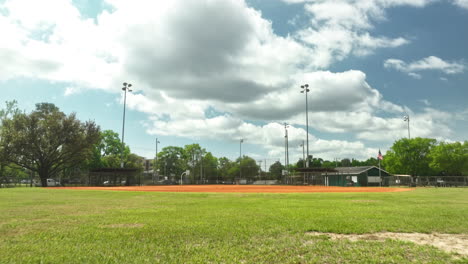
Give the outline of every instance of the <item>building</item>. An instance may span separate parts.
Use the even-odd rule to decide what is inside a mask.
[[[359,166],[357,167],[338,167],[334,168],[335,172],[328,172],[322,173],[324,180],[324,185],[329,186],[389,186],[389,179],[391,174],[381,168],[379,173],[379,168],[375,166]]]

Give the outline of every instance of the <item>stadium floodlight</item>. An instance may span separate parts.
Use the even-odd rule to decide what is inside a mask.
[[[287,128],[290,126],[286,123],[284,123],[285,133],[285,167],[287,172],[288,172],[289,162],[289,157],[288,148],[289,150],[288,143],[288,132]]]
[[[305,149],[304,139],[300,145],[301,148],[302,146],[303,158],[303,166],[305,169],[305,154],[304,147]]]
[[[125,167],[124,166],[124,139],[125,123],[125,119],[126,101],[126,97],[127,91],[130,92],[132,92],[133,91],[129,88],[132,87],[132,84],[124,82],[123,85],[122,89],[124,92],[124,104],[123,117],[122,136],[122,140],[121,145],[122,143],[121,158],[121,168]]]
[[[157,179],[159,182],[159,176],[156,171],[158,159],[157,160],[158,148],[158,143],[160,143],[160,142],[157,137],[155,142],[156,144],[156,150],[154,163],[153,170],[153,175],[157,176],[158,177]],[[153,179],[153,183],[154,185],[154,181]]]
[[[306,104],[306,132],[307,150],[307,156],[306,167],[309,167],[309,150],[308,127],[308,97],[307,95],[310,90],[308,87],[310,86],[307,84],[303,84],[305,85],[301,85],[302,91],[300,92],[305,94]]]
[[[406,123],[407,121],[408,133],[408,139],[410,139],[410,117],[408,114],[404,116],[403,119]]]
[[[241,162],[242,158],[242,144],[244,140],[242,137],[240,140],[240,151],[239,166],[239,182],[242,178]]]

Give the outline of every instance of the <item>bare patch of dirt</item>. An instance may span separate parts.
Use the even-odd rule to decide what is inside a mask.
[[[351,200],[351,202],[358,203],[374,203],[379,202],[381,201],[375,200]]]
[[[365,240],[370,241],[384,241],[387,239],[400,240],[415,243],[421,245],[428,245],[436,247],[447,252],[454,252],[464,256],[468,256],[468,234],[446,234],[434,233],[430,234],[416,233],[395,233],[387,232],[368,234],[339,234],[331,233],[309,232],[307,234],[314,236],[322,236],[324,235],[330,237],[332,240],[347,239],[351,241]]]
[[[113,224],[109,225],[105,225],[101,227],[108,228],[139,228],[144,226],[144,224]]]

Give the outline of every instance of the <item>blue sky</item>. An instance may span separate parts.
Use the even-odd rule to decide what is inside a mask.
[[[150,158],[154,156],[156,137],[161,142],[158,148],[198,143],[218,157],[226,156],[234,160],[239,154],[239,138],[245,138],[242,152],[268,164],[284,157],[284,122],[289,123],[290,162],[302,157],[300,144],[305,138],[305,97],[300,92],[300,85],[309,83],[309,154],[328,159],[356,158],[363,159],[376,156],[379,149],[386,151],[395,140],[408,135],[402,116],[409,113],[411,135],[450,141],[466,140],[468,109],[468,50],[468,0],[372,0],[366,1],[344,0],[245,0],[128,1],[124,0],[46,0],[40,1],[0,0],[0,26],[3,32],[0,47],[0,69],[1,101],[17,100],[21,109],[32,110],[37,102],[51,102],[67,113],[76,112],[81,120],[95,120],[101,127],[121,133],[123,104],[122,82],[132,82],[135,91],[127,96],[125,141],[135,153]]]

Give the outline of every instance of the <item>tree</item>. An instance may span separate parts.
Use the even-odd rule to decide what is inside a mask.
[[[240,163],[242,171],[242,178],[246,179],[249,181],[251,181],[257,176],[260,169],[258,165],[254,159],[248,156],[243,156]],[[237,164],[239,164],[239,158],[236,163]]]
[[[323,160],[322,167],[325,168],[333,168],[337,167],[337,163],[335,161],[331,161],[325,160],[324,162]]]
[[[122,160],[122,154],[123,156],[124,168],[136,168],[135,161],[134,163],[135,158],[127,145],[122,143],[119,137],[119,134],[111,130],[107,130],[100,132],[99,141],[93,147],[92,153],[91,157],[87,161],[87,165],[88,169],[105,168],[120,168]]]
[[[296,168],[303,168],[305,167],[305,163],[304,159],[299,159],[296,163]]]
[[[74,113],[67,116],[62,112],[55,105],[47,103],[36,104],[36,109],[29,114],[23,113],[19,113],[3,123],[0,134],[2,139],[1,146],[8,154],[7,161],[14,163],[24,168],[37,172],[41,180],[42,186],[47,186],[47,178],[52,178],[65,169],[71,168],[83,163],[92,153],[93,145],[97,143],[99,139],[99,128],[94,122],[90,121],[83,123],[79,121]]]
[[[204,157],[206,154],[206,150],[201,148],[202,147],[198,144],[188,144],[190,145],[185,145],[183,151],[183,156],[184,162],[187,168],[190,168],[191,172],[190,176],[189,178],[194,182],[199,182],[202,178],[202,176],[204,168]]]
[[[131,154],[128,154],[126,159],[125,162],[124,167],[127,168],[137,169],[138,172],[142,172],[144,170],[143,161],[142,163],[143,158],[133,153],[129,153]]]
[[[236,174],[231,173],[231,168],[235,167],[234,166],[234,164],[229,159],[225,157],[222,157],[218,159],[218,172],[220,176],[223,181],[234,181],[235,177],[233,176]]]
[[[216,181],[218,178],[218,170],[217,172],[218,166],[218,160],[217,158],[213,156],[211,152],[207,152],[203,158],[204,178],[209,180],[211,182]]]
[[[158,154],[158,162],[157,167],[161,173],[167,177],[173,174],[177,177],[184,171],[188,168],[185,157],[187,156],[183,148],[179,147],[172,146],[168,146],[163,148]]]
[[[451,143],[441,142],[437,145],[433,147],[429,155],[431,161],[429,165],[434,170],[443,175],[447,175],[458,176],[463,174],[461,173],[468,171],[468,141],[465,141],[463,144],[459,142]]]
[[[425,176],[433,174],[433,170],[429,167],[430,159],[429,154],[436,143],[436,139],[422,138],[418,137],[418,138],[409,139],[405,138],[398,140],[394,143],[390,150],[388,150],[384,158],[383,163],[390,173],[401,174],[408,174],[412,176]]]
[[[352,164],[349,158],[344,158],[346,159],[342,159],[341,162],[341,166],[344,167],[350,167]]]
[[[281,180],[282,178],[282,172],[284,168],[280,161],[277,161],[271,165],[269,169],[270,174],[273,179]]]
[[[5,109],[0,109],[0,130],[2,127],[4,122],[8,121],[6,120],[11,120],[14,116],[20,113],[19,109],[17,107],[17,102],[15,101],[8,101],[7,100]],[[10,154],[6,151],[8,150],[1,146],[3,146],[2,142],[6,143],[0,132],[0,179],[1,179],[8,174],[9,176],[9,173],[5,174],[5,170],[9,163],[7,158]]]
[[[98,145],[99,148],[102,156],[117,155],[121,155],[123,147],[124,149],[126,145],[122,145],[122,143],[118,133],[111,130],[104,130],[106,131],[102,131],[100,137],[101,139]]]

